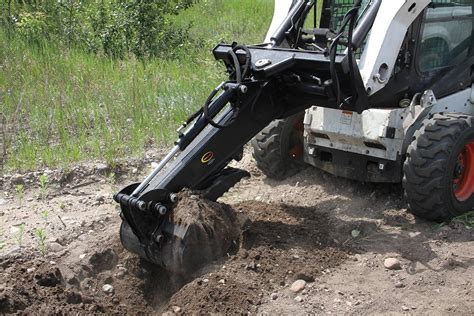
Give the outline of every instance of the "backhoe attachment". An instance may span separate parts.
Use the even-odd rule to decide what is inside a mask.
[[[245,171],[228,167],[229,161],[242,159],[243,146],[272,121],[298,113],[313,105],[362,111],[367,97],[359,73],[354,71],[353,45],[349,45],[347,55],[337,55],[334,49],[320,50],[303,50],[277,47],[285,38],[297,36],[307,14],[314,5],[314,1],[297,0],[288,16],[272,38],[272,43],[250,46],[220,44],[214,50],[214,57],[225,64],[230,78],[214,89],[201,109],[189,117],[178,130],[178,137],[175,146],[152,173],[142,182],[128,186],[113,197],[120,204],[122,217],[121,238],[124,247],[146,259],[177,273],[191,273],[206,263],[224,255],[239,237],[240,222],[230,209],[214,202],[249,173]],[[344,25],[353,25],[358,8],[346,16],[338,38],[344,32]]]

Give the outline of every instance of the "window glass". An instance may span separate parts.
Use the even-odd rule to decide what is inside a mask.
[[[460,63],[466,59],[469,55],[473,27],[472,0],[468,1],[464,0],[439,0],[433,2],[427,10],[421,37],[421,48],[418,57],[419,65],[421,72],[429,72],[438,69],[455,65]]]

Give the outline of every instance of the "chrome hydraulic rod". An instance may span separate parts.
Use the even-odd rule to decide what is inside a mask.
[[[180,150],[180,147],[177,145],[172,148],[172,149],[165,158],[161,160],[161,161],[158,165],[146,178],[137,188],[133,191],[132,196],[137,197],[138,195],[151,181],[166,165],[171,159],[173,159]]]

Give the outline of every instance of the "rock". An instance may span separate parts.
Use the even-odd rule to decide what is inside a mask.
[[[102,288],[103,292],[107,293],[108,294],[113,294],[114,292],[114,287],[110,284],[104,284]]]
[[[37,269],[33,267],[31,268],[29,268],[27,269],[27,273],[31,273],[35,271]]]
[[[395,284],[395,288],[404,288],[405,286],[402,282],[398,282]]]
[[[411,309],[407,308],[409,307],[403,306],[401,307],[403,311],[408,311]]]
[[[276,300],[278,298],[278,294],[276,293],[272,293],[270,297],[271,297],[272,300]]]
[[[127,273],[128,272],[127,269],[123,268],[119,268],[119,269],[114,275],[115,277],[119,279],[123,279]]]
[[[303,302],[304,299],[300,296],[296,296],[294,299],[295,301],[299,303]]]
[[[251,262],[246,265],[246,269],[249,270],[253,270],[254,272],[257,268],[257,264],[256,266],[255,262],[251,261],[253,262]]]
[[[218,281],[218,283],[223,284],[227,283],[226,282],[225,279],[222,279]]]
[[[55,253],[63,251],[65,248],[63,246],[56,242],[52,242],[47,245],[49,251]]]
[[[14,175],[10,178],[11,185],[12,184],[14,185],[25,184],[25,180],[23,176],[19,174],[16,174]]]
[[[301,291],[305,288],[306,284],[306,281],[302,280],[295,280],[297,281],[293,282],[290,288],[291,291],[296,293]]]
[[[182,311],[181,307],[177,306],[172,306],[171,308],[174,313],[180,313]]]
[[[385,268],[389,269],[390,270],[397,270],[401,269],[401,264],[399,260],[395,258],[387,258],[386,260],[385,258],[384,264]]]
[[[79,256],[79,257],[81,260],[85,258],[86,256],[86,254],[82,254],[80,255]]]
[[[103,163],[100,163],[96,164],[95,168],[97,172],[101,174],[105,174],[108,170],[109,169],[107,165]]]
[[[7,201],[5,199],[1,198],[0,199],[0,207],[2,205],[6,205],[7,203]]]

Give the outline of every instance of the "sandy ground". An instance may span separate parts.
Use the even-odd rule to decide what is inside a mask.
[[[150,161],[125,165],[113,171],[101,164],[84,165],[64,170],[44,170],[23,175],[6,175],[1,179],[0,204],[1,233],[0,268],[0,313],[47,313],[51,314],[104,312],[109,313],[232,313],[339,314],[343,313],[438,314],[474,314],[474,230],[458,222],[443,226],[415,218],[407,212],[400,186],[363,184],[333,177],[310,167],[282,182],[271,181],[262,176],[247,152],[242,162],[234,164],[250,171],[253,178],[244,180],[224,196],[220,201],[231,205],[235,211],[248,217],[252,223],[240,240],[240,248],[191,276],[179,277],[141,260],[121,247],[118,237],[119,219],[117,206],[112,199],[112,194],[124,185],[142,179],[150,169]],[[401,266],[397,269],[387,269],[383,264],[389,257]],[[42,173],[48,174],[48,186],[42,189],[37,184]],[[44,230],[45,250],[39,244],[40,229]],[[18,183],[24,183],[24,192],[15,188]]]

